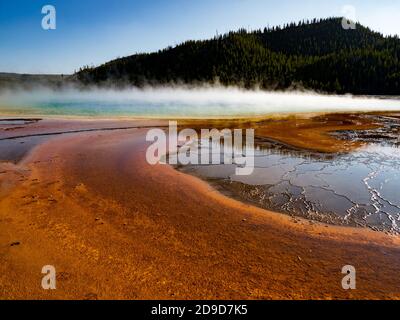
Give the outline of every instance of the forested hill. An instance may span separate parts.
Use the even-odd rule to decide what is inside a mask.
[[[353,29],[344,30],[342,26],[342,18],[321,19],[249,32],[245,30],[241,30],[218,36],[213,39],[200,41],[190,41],[152,53],[138,54],[114,60],[98,67],[81,69],[75,76],[85,84],[130,84],[138,86],[149,84],[219,82],[224,85],[238,85],[246,87],[259,86],[266,89],[282,89],[296,87],[334,93],[400,95],[400,41],[398,37],[386,37],[359,24]]]

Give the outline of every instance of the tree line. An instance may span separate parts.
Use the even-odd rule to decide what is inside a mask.
[[[400,94],[400,41],[397,36],[386,37],[359,24],[353,29],[344,30],[342,26],[342,18],[329,18],[288,24],[282,27],[265,28],[261,30],[250,31],[243,29],[214,37],[213,39],[197,41],[187,41],[174,47],[169,47],[154,53],[142,53],[114,60],[97,67],[84,67],[74,75],[84,84],[107,84],[121,85],[126,84],[138,86],[174,83],[185,83],[189,84],[218,82],[224,85],[236,85],[248,88],[258,86],[264,89],[285,89],[293,87],[340,94],[348,93],[359,94],[396,95]]]

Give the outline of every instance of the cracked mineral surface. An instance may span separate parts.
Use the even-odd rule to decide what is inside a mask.
[[[367,115],[384,124],[381,128],[362,131],[343,131],[332,133],[339,139],[355,140],[365,142],[363,146],[357,150],[341,154],[330,154],[316,153],[304,150],[293,150],[277,143],[256,140],[254,173],[247,176],[237,176],[235,172],[236,164],[202,165],[193,165],[179,166],[179,170],[198,176],[209,181],[220,190],[229,195],[262,207],[291,215],[333,224],[370,227],[375,230],[400,234],[400,161],[399,136],[400,122],[398,118]],[[200,147],[204,144],[200,139]]]

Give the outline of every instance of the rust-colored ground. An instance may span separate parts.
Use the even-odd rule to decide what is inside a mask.
[[[350,151],[361,146],[361,142],[349,141],[339,141],[333,137],[330,133],[338,130],[350,130],[355,129],[360,130],[373,129],[380,126],[373,119],[365,117],[359,114],[330,113],[332,114],[312,114],[282,115],[277,115],[267,118],[260,118],[231,120],[227,119],[223,120],[214,120],[180,121],[182,126],[188,125],[200,128],[207,128],[211,125],[219,129],[240,127],[245,128],[255,128],[255,132],[256,136],[269,138],[294,147],[328,153],[345,152]],[[398,114],[385,113],[388,115],[398,116]]]
[[[345,299],[349,298],[376,299],[400,299],[400,257],[399,238],[363,229],[337,227],[294,220],[286,216],[249,206],[223,196],[201,181],[163,165],[151,166],[147,164],[144,154],[146,150],[145,134],[147,129],[127,129],[110,131],[85,132],[56,136],[39,146],[19,165],[0,163],[0,299],[44,299],[48,298],[95,299],[117,298],[122,299],[307,299]],[[341,267],[349,264],[355,266],[357,271],[357,289],[348,291],[341,288]],[[55,265],[57,272],[57,290],[46,291],[41,288],[42,265]],[[44,132],[51,122],[20,132]],[[309,138],[316,129],[311,125],[310,134],[304,126],[305,133]],[[72,122],[69,126],[77,128],[83,125]],[[332,142],[321,143],[321,150]],[[297,147],[305,144],[296,140]],[[344,126],[337,123],[331,127]],[[319,140],[314,138],[314,147]]]

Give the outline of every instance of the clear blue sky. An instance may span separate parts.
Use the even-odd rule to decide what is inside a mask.
[[[43,0],[0,0],[0,71],[27,73],[70,73],[84,65],[97,65],[114,58],[140,52],[152,51],[190,39],[200,39],[212,37],[218,32],[222,33],[244,27],[252,29],[315,17],[342,16],[343,5],[354,5],[358,21],[386,34],[400,34],[400,0],[331,0],[327,1],[315,0],[149,0]],[[41,7],[47,4],[54,5],[57,11],[57,29],[44,31],[41,27]]]

